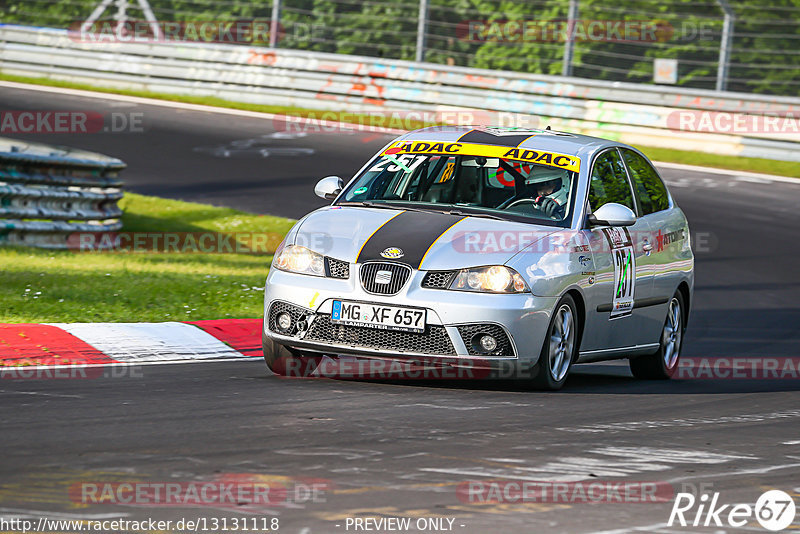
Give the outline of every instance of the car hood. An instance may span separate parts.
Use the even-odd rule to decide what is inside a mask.
[[[475,266],[504,264],[521,251],[562,229],[540,225],[448,214],[362,207],[332,206],[313,211],[301,221],[295,231],[292,242],[309,248],[330,257],[350,262],[360,262],[386,259],[410,264],[415,269],[444,270]]]

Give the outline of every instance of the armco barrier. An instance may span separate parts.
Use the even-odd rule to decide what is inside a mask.
[[[465,68],[333,54],[222,44],[171,42],[92,42],[91,38],[61,30],[0,25],[0,70],[7,73],[177,94],[214,96],[234,101],[348,111],[474,109],[493,112],[510,112],[535,116],[541,126],[601,136],[633,144],[697,150],[712,153],[800,161],[800,99],[697,90]],[[712,131],[681,131],[678,114],[707,112],[706,120],[724,112],[728,130],[712,124]],[[779,122],[780,130],[748,126],[762,123],[765,116]],[[731,121],[741,119],[741,129]]]
[[[14,244],[47,248],[66,248],[68,236],[74,232],[112,232],[123,228],[120,219],[122,212],[116,203],[122,196],[118,174],[126,165],[119,160],[88,152],[53,147],[0,137],[0,245]]]

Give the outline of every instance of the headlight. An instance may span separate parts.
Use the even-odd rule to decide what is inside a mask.
[[[325,276],[324,261],[323,256],[307,248],[296,245],[290,245],[283,248],[278,254],[273,261],[272,266],[280,270],[291,272],[316,276]]]
[[[528,292],[528,288],[521,276],[515,271],[507,267],[506,266],[493,266],[464,269],[458,272],[449,288],[455,290],[487,292],[498,293],[521,293]]]

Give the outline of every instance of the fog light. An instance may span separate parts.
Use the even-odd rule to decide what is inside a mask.
[[[292,321],[290,316],[287,312],[283,312],[277,315],[276,321],[278,328],[283,331],[288,331],[291,326]]]
[[[472,338],[472,349],[483,354],[490,354],[496,350],[497,350],[497,341],[492,335],[477,333]]]
[[[487,352],[493,352],[497,347],[497,342],[495,338],[489,335],[485,335],[480,338],[480,344],[483,349]]]

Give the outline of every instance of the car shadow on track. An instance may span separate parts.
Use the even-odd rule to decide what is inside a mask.
[[[416,388],[474,391],[485,391],[556,394],[673,395],[745,394],[787,391],[800,391],[800,379],[683,379],[661,380],[639,380],[632,377],[626,364],[615,362],[604,364],[590,364],[578,365],[574,367],[564,387],[556,392],[538,391],[532,387],[530,380],[490,379],[479,380],[471,379],[432,380],[345,378],[292,378],[288,380],[333,382],[342,383],[347,382]],[[276,375],[263,377],[269,379],[287,380]]]

